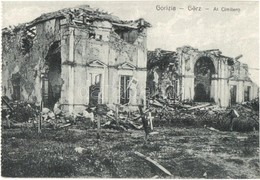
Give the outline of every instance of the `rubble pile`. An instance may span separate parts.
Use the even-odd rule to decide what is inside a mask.
[[[221,108],[213,103],[208,103],[180,102],[170,103],[169,100],[161,100],[157,99],[150,102],[150,107],[153,113],[156,117],[155,126],[159,126],[165,124],[170,124],[173,126],[188,126],[207,127],[211,127],[215,128],[219,130],[229,130],[231,122],[231,118],[230,114],[232,110],[235,110],[238,115],[239,116],[234,118],[233,130],[241,132],[259,130],[259,117],[258,99],[255,99],[249,102],[246,102],[242,104],[237,104],[231,107],[225,108]]]
[[[176,92],[176,84],[179,74],[179,60],[178,60],[176,52],[166,51],[159,49],[154,50],[156,51],[149,51],[147,57],[148,55],[147,71],[148,69],[147,78],[147,87],[149,87],[149,91],[147,95],[148,98],[157,94],[160,94],[165,97],[170,98],[178,98]]]
[[[17,101],[13,102],[8,99],[9,98],[3,97],[2,98],[2,109],[1,113],[2,120],[6,120],[8,121],[3,121],[2,125],[5,127],[6,126],[10,127],[9,128],[18,124],[25,123],[35,122],[35,119],[39,116],[40,112],[40,111],[39,107],[38,107],[33,104],[28,103],[23,101]]]
[[[253,100],[242,103],[243,106],[249,108],[249,109],[253,109],[255,111],[259,111],[259,98],[257,98],[253,99]]]
[[[259,129],[259,99],[254,99],[249,102],[245,102],[241,104],[237,104],[227,108],[221,108],[213,103],[207,103],[187,101],[179,102],[181,101],[159,98],[154,98],[149,100],[148,105],[144,113],[137,111],[127,112],[124,107],[123,109],[120,104],[116,110],[108,108],[105,104],[101,104],[94,107],[89,107],[81,113],[71,116],[67,116],[57,107],[52,111],[47,108],[43,108],[41,114],[39,108],[24,102],[19,102],[9,105],[12,110],[11,114],[5,113],[9,121],[11,121],[11,125],[18,123],[31,123],[33,127],[37,126],[40,115],[42,119],[42,128],[51,128],[58,129],[74,125],[78,128],[82,128],[86,129],[93,128],[97,128],[99,123],[101,128],[108,129],[113,129],[121,131],[126,131],[130,129],[135,130],[139,130],[143,129],[142,114],[143,114],[147,121],[150,129],[154,128],[148,123],[151,123],[150,119],[154,119],[153,126],[156,127],[168,125],[173,126],[185,126],[214,128],[218,130],[225,131],[229,131],[232,124],[232,131],[246,132],[247,131],[254,131]],[[232,117],[232,111],[237,115]]]
[[[54,112],[47,108],[42,108],[42,112],[40,109],[40,106],[26,102],[22,101],[14,101],[16,102],[8,101],[2,97],[2,114],[3,124],[2,122],[3,127],[13,128],[18,127],[33,127],[35,128],[38,124],[40,117],[42,120],[40,125],[44,128],[58,128],[63,127],[69,124],[72,125],[74,121],[74,118],[70,116],[65,116],[67,115],[59,113],[58,111]],[[3,108],[3,105],[7,105],[8,106],[4,106],[6,108]]]

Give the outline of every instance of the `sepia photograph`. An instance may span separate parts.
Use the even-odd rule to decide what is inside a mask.
[[[92,1],[1,1],[1,106],[1,178],[119,178],[187,179],[260,179],[259,116],[259,1],[225,0],[175,1]]]

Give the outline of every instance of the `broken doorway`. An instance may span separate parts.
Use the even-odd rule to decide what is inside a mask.
[[[103,74],[100,74],[90,73],[91,85],[89,87],[89,105],[92,106],[97,106],[97,105],[102,103],[101,85],[102,75]]]
[[[194,96],[195,101],[200,102],[204,102],[206,98],[207,99],[208,98],[206,92],[206,90],[203,84],[200,83],[196,85],[195,90],[195,98]]]
[[[61,56],[60,45],[60,41],[57,41],[52,44],[49,49],[48,53],[46,57],[46,65],[48,66],[48,70],[45,75],[45,77],[43,80],[43,91],[44,107],[49,107],[47,108],[53,109],[54,106],[56,102],[60,99],[61,95],[61,90],[63,82],[61,78]]]
[[[231,98],[230,96],[231,100],[231,105],[237,104],[236,103],[237,90],[237,86],[235,85],[231,85],[230,90],[230,94]]]
[[[203,56],[196,61],[194,68],[194,76],[195,74],[194,85],[195,89],[194,90],[194,101],[201,102],[208,102],[210,101],[211,79],[212,75],[215,74],[215,69],[214,65],[212,61],[209,57],[205,57]]]

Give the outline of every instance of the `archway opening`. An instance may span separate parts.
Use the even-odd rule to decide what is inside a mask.
[[[44,106],[53,109],[54,106],[56,102],[60,99],[61,95],[61,89],[63,82],[61,78],[61,56],[60,45],[60,41],[55,41],[50,47],[48,53],[46,57],[46,64],[48,68],[48,71],[46,72],[46,76],[45,80],[43,84],[43,92]]]
[[[211,101],[211,97],[210,99],[211,93],[211,85],[212,75],[215,74],[215,68],[213,63],[211,59],[208,57],[202,56],[204,57],[200,57],[196,62],[194,66],[194,73],[195,77],[194,84],[195,89],[194,90],[195,94],[194,97],[194,101],[201,102],[207,102]]]

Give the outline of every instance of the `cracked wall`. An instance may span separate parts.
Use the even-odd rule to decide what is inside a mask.
[[[99,95],[99,103],[116,104],[120,103],[120,76],[131,76],[132,79],[138,79],[138,82],[129,88],[131,92],[131,98],[129,102],[134,105],[145,101],[147,48],[146,43],[147,29],[151,25],[142,19],[134,21],[122,21],[116,16],[93,9],[88,6],[83,7],[63,9],[52,13],[44,14],[32,21],[12,29],[5,28],[3,32],[3,56],[2,87],[3,91],[8,97],[12,98],[13,91],[18,92],[18,83],[20,86],[21,100],[28,101],[39,105],[42,98],[41,93],[41,82],[43,82],[43,96],[45,105],[48,104],[50,99],[56,101],[59,97],[64,110],[71,113],[75,110],[83,110],[90,100],[90,88],[95,80],[93,77],[100,77],[99,83],[101,87]],[[52,46],[58,42],[60,46],[53,50]],[[20,78],[11,79],[14,75]]]
[[[13,90],[13,86],[11,82],[11,78],[13,74],[19,73],[21,77],[20,84],[20,91],[21,95],[20,100],[27,101],[33,103],[39,104],[41,100],[40,87],[40,75],[44,70],[45,58],[48,52],[49,47],[52,42],[60,39],[59,34],[59,29],[57,24],[59,24],[59,20],[52,20],[39,24],[38,24],[33,27],[26,27],[25,25],[21,25],[13,29],[9,29],[5,28],[2,32],[2,49],[3,47],[2,55],[2,88],[5,89],[4,94],[10,98],[12,98]],[[29,36],[31,28],[34,28],[35,36]]]
[[[177,56],[176,61],[178,63],[177,70],[171,71],[170,72],[178,72],[176,77],[177,81],[177,91],[181,101],[187,100],[204,101],[213,101],[219,105],[225,107],[230,106],[232,99],[232,89],[234,85],[237,89],[237,93],[234,95],[236,104],[244,101],[246,96],[249,96],[248,100],[258,97],[258,87],[249,77],[248,66],[238,61],[243,55],[233,58],[222,55],[222,52],[216,49],[202,51],[188,46],[184,46],[176,49],[178,50],[175,52],[171,52]],[[167,68],[161,68],[158,63],[148,74],[147,85],[154,88],[156,83],[160,93],[164,97],[165,86],[162,84],[169,84],[175,80],[166,77],[169,72]],[[158,50],[156,50],[148,54],[148,68],[156,61],[163,63],[167,62],[161,56]],[[161,69],[161,71],[155,73],[156,69]],[[174,77],[171,73],[169,76]]]
[[[160,95],[163,99],[173,99],[177,100],[178,98],[178,85],[179,63],[177,59],[176,53],[174,52],[165,51],[160,49],[155,49],[157,50],[148,52],[148,64],[147,66],[148,70],[147,87],[149,88],[149,92],[148,96]]]
[[[69,109],[72,104],[75,111],[81,111],[85,104],[90,102],[90,91],[89,87],[93,84],[91,76],[101,75],[101,79],[100,102],[112,105],[120,103],[120,76],[129,76],[138,79],[138,85],[131,89],[131,93],[130,104],[135,105],[141,102],[141,98],[145,100],[146,76],[146,63],[147,59],[146,54],[146,29],[143,29],[142,34],[140,33],[136,38],[136,42],[131,43],[121,38],[118,34],[114,32],[115,27],[109,21],[93,21],[98,28],[97,29],[93,28],[90,30],[84,27],[72,27],[67,24],[62,27],[62,32],[66,32],[66,29],[70,29],[69,34],[63,35],[64,39],[63,41],[67,43],[64,50],[69,52],[67,59],[63,61],[62,65],[63,69],[62,76],[65,81],[62,98],[62,103]],[[71,96],[70,91],[73,91],[75,96],[70,99],[69,96]],[[69,82],[74,79],[72,83],[75,88],[71,88]],[[102,38],[95,39],[98,34]],[[67,74],[70,74],[70,77],[63,77]],[[95,34],[95,38],[91,35]]]

